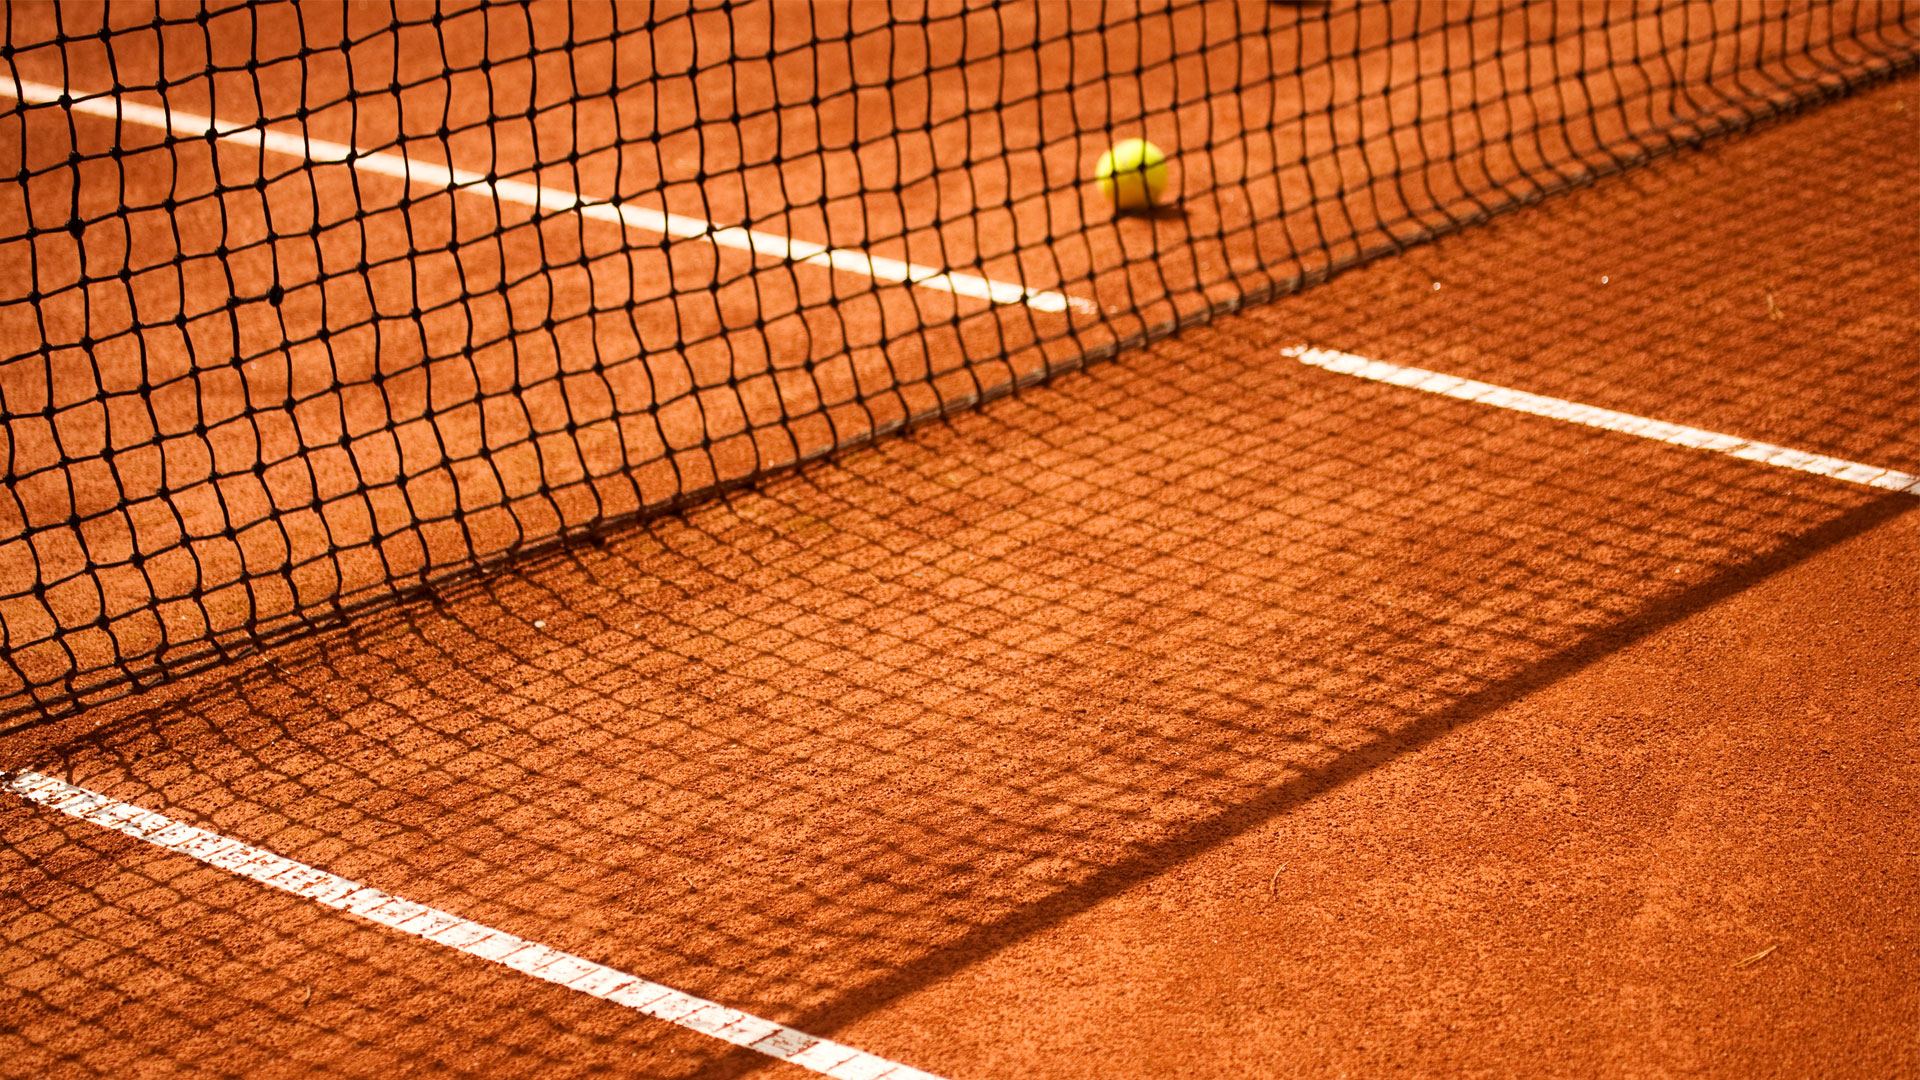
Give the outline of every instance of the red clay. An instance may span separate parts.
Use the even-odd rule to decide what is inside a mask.
[[[1910,1076],[1920,1069],[1920,859],[1910,819],[1920,774],[1920,694],[1912,632],[1920,622],[1920,514],[1908,513],[1750,589],[1040,933],[840,1031],[843,1038],[954,1076]]]
[[[1910,307],[1885,290],[1920,279],[1916,249],[1857,241],[1912,207],[1911,81],[1531,210],[1277,304],[784,479],[2,742],[0,767],[33,766],[422,901],[952,1076],[1327,1073],[1891,1074],[1914,1069],[1916,867],[1904,822],[1916,777],[1912,499],[1334,376],[1277,356],[1299,339],[1490,377],[1785,442],[1807,431],[1778,400],[1807,402],[1833,450],[1900,465],[1900,389],[1914,377]],[[759,1063],[620,1010],[411,942],[14,802],[0,805],[1,1068],[37,1075],[127,1072],[735,1075]],[[1747,303],[1693,318],[1662,304],[1670,289],[1743,297],[1761,266],[1833,267],[1799,281],[1780,321]],[[1672,226],[1742,184],[1804,211],[1733,235]],[[1592,298],[1576,268],[1588,259],[1637,267],[1621,310]],[[1412,271],[1490,285],[1469,303],[1405,286]],[[1821,231],[1795,226],[1860,177],[1907,177],[1867,186]],[[1530,340],[1557,344],[1524,373],[1504,369]],[[1703,245],[1668,267],[1675,235]]]
[[[1076,364],[1235,300],[1367,257],[1873,72],[1914,50],[1903,6],[1845,2],[1775,11],[1723,1],[1688,7],[1213,4],[1204,6],[930,5],[918,15],[879,5],[419,7],[242,5],[205,14],[124,4],[13,5],[5,14],[9,65],[24,78],[97,96],[119,81],[130,101],[204,112],[512,179],[1074,294],[1073,316],[898,285],[418,184],[160,132],[43,103],[0,122],[0,175],[21,175],[0,203],[0,257],[31,269],[0,284],[0,376],[18,504],[5,570],[37,586],[0,596],[10,634],[0,711],[93,700],[198,664],[419,581],[691,498]],[[1084,177],[1101,150],[1121,134],[1146,134],[1173,152],[1179,201],[1150,217],[1117,218]]]

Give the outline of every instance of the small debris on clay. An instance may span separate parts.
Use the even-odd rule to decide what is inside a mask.
[[[1284,864],[1276,867],[1269,881],[1269,892],[1270,896],[1277,897],[1277,879],[1280,873],[1284,872],[1287,868]]]

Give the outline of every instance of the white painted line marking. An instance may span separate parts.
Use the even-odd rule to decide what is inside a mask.
[[[789,238],[760,230],[720,226],[704,220],[641,207],[585,198],[572,191],[519,181],[490,179],[482,174],[420,161],[399,153],[363,151],[350,145],[128,101],[111,95],[79,96],[59,86],[14,79],[0,79],[0,95],[35,104],[60,104],[73,112],[163,129],[188,139],[205,137],[297,157],[318,164],[339,164],[425,186],[487,196],[499,201],[578,215],[677,238],[704,240],[717,246],[800,264],[818,265],[891,283],[902,283],[1004,305],[1021,304],[1038,311],[1098,313],[1093,301],[1011,283]]]
[[[1331,350],[1297,346],[1281,350],[1282,354],[1306,364],[1334,372],[1454,398],[1722,454],[1746,460],[1843,480],[1858,484],[1920,496],[1920,476],[1610,410],[1415,368],[1397,365]]]
[[[381,891],[32,771],[21,771],[6,781],[5,790],[47,807],[201,861],[255,881],[453,949],[758,1052],[842,1080],[941,1080],[932,1074],[756,1017]]]

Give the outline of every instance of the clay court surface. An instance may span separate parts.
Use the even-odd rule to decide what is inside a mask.
[[[1560,193],[1305,288],[738,489],[523,557],[163,685],[0,735],[0,770],[30,769],[412,900],[941,1077],[1898,1076],[1920,1073],[1920,663],[1920,497],[1354,377],[1296,360],[1302,345],[1705,429],[1905,474],[1920,473],[1920,82],[1907,75]],[[0,795],[0,1075],[807,1076],[800,1068],[372,923],[9,795]],[[970,322],[907,286],[868,293],[840,325],[880,340],[889,303],[951,339],[923,338],[906,390],[867,396],[856,341],[793,412],[824,425],[770,455],[751,417],[611,432],[655,470],[623,489],[632,509],[848,442],[1038,372],[1076,314],[978,302]],[[1175,297],[1111,329],[1106,345],[1204,304],[1265,241],[1217,202],[1188,218],[1100,222],[1050,280],[1029,261],[1004,275],[1043,289],[1091,280],[1096,304],[1136,291]],[[1125,257],[1187,227],[1219,262],[1180,281]],[[661,316],[687,372],[702,342],[733,340],[718,294],[707,325]],[[667,272],[711,278],[728,251],[656,248]],[[1019,264],[1018,222],[972,222],[970,236]],[[834,275],[773,274],[743,254],[744,278],[832,292]],[[725,377],[780,397],[774,362]],[[909,198],[892,255],[922,259]],[[608,268],[572,224],[582,282]],[[497,343],[516,343],[515,294],[502,292]],[[661,409],[700,395],[650,381]],[[676,444],[714,471],[674,472]],[[1460,197],[1429,188],[1411,217]],[[1382,237],[1405,215],[1370,204]]]

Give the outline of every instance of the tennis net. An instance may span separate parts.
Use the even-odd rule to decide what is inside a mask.
[[[1,715],[55,713],[212,663],[439,580],[691,501],[988,399],[1542,197],[1912,67],[1920,53],[1920,9],[1908,4],[1695,3],[1648,4],[680,5],[174,7],[11,5],[0,19],[0,262],[0,459]],[[1172,157],[1172,190],[1157,211],[1117,216],[1087,179],[1101,150],[1126,137],[1147,137]]]

